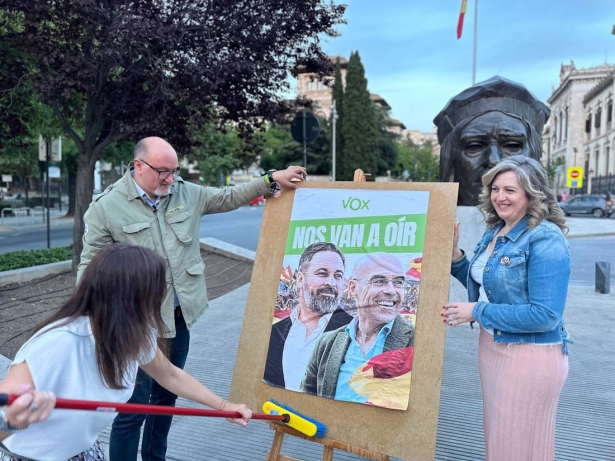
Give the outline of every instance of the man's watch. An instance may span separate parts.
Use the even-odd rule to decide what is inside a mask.
[[[11,434],[24,430],[26,428],[18,428],[12,427],[6,418],[5,412],[6,408],[7,407],[3,407],[0,411],[0,431],[2,431],[6,433]]]
[[[277,197],[281,195],[281,188],[280,184],[273,179],[273,173],[278,170],[272,169],[266,172],[263,176],[265,177],[265,181],[269,188],[269,193],[275,197]]]
[[[273,173],[277,171],[276,169],[270,169],[272,170],[268,170],[263,176],[265,177],[265,181],[269,187],[273,182],[275,182],[273,178]]]

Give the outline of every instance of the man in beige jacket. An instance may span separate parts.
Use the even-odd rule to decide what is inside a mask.
[[[150,137],[137,142],[134,152],[134,168],[100,194],[94,198],[84,217],[85,228],[81,258],[78,270],[78,280],[97,251],[106,246],[118,242],[147,247],[154,250],[167,261],[167,293],[161,308],[167,331],[163,335],[170,338],[170,361],[180,368],[184,367],[189,347],[189,329],[208,307],[204,273],[205,266],[200,256],[199,234],[200,220],[203,215],[234,210],[261,195],[277,193],[282,188],[296,188],[292,180],[301,180],[307,175],[303,167],[292,166],[282,171],[271,170],[267,175],[245,184],[222,188],[204,187],[186,182],[179,176],[178,156],[172,146],[162,138]],[[110,461],[136,461],[141,427],[145,421],[141,453],[144,461],[165,459],[168,433],[172,420],[172,416],[154,416],[119,414],[113,423],[110,442]],[[140,370],[136,386],[130,402],[174,406],[177,396],[165,390]],[[126,292],[117,296],[128,296]]]

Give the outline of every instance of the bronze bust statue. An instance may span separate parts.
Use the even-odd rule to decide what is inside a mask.
[[[459,182],[458,205],[474,206],[478,204],[479,195],[482,189],[481,176],[501,160],[512,155],[525,155],[540,161],[541,153],[541,135],[543,127],[550,114],[549,108],[529,92],[523,85],[498,76],[476,84],[452,98],[434,120],[441,149],[440,160],[440,182]]]

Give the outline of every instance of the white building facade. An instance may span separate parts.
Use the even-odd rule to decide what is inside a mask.
[[[583,148],[584,156],[586,160],[585,167],[588,173],[587,193],[603,193],[607,191],[615,192],[615,127],[613,121],[613,95],[615,91],[615,72],[600,82],[584,96],[585,128],[585,142]]]
[[[584,188],[573,191],[573,193],[586,193],[589,184],[591,157],[589,153],[591,149],[587,144],[591,139],[586,132],[587,119],[585,97],[602,82],[615,72],[615,66],[609,65],[603,65],[586,69],[577,69],[572,61],[569,65],[562,65],[560,71],[560,85],[553,92],[548,101],[551,111],[551,116],[543,131],[543,156],[541,160],[547,165],[557,165],[553,187],[557,193],[570,192],[566,186],[567,167],[578,166],[584,167]],[[603,135],[606,128],[606,110],[602,110],[599,129]],[[611,157],[613,147],[609,149]]]

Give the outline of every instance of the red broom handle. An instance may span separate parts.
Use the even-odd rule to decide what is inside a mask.
[[[236,418],[241,418],[242,416],[239,412],[214,410],[183,408],[142,404],[119,403],[111,402],[57,398],[55,408],[60,409],[85,410],[111,412],[141,414],[172,415],[213,417]],[[287,415],[253,414],[252,419],[262,420],[287,421]],[[0,405],[11,404],[20,396],[12,394],[0,394]]]

